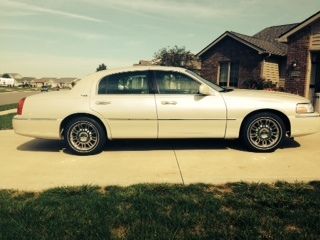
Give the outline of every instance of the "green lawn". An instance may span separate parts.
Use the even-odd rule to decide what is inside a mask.
[[[93,186],[58,188],[39,193],[4,190],[0,191],[0,239],[130,239],[276,239],[320,239],[320,182],[302,183],[291,184],[280,182],[273,185],[237,183],[217,186],[201,184],[185,186],[179,185],[137,185],[126,187],[118,187],[114,186],[102,188]]]
[[[0,105],[0,111],[3,111],[16,108],[18,107],[18,103],[14,103],[12,104]]]
[[[10,113],[12,114],[0,115],[0,130],[12,129],[13,128],[12,125],[12,118],[17,114],[15,113]]]
[[[0,88],[0,93],[7,92],[11,92],[5,88],[0,87],[2,88]]]

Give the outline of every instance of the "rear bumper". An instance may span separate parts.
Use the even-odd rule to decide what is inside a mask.
[[[37,138],[50,139],[61,139],[60,132],[60,126],[61,120],[57,119],[35,118],[24,118],[18,115],[16,115],[13,119],[13,128],[16,134]]]
[[[318,132],[320,132],[320,114],[318,113],[313,113],[311,114],[307,114],[299,115],[290,118],[291,126],[291,136],[294,137],[307,135],[312,134]]]

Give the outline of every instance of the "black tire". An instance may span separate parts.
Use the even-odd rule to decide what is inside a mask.
[[[70,120],[66,125],[64,129],[64,140],[67,147],[72,153],[79,155],[91,155],[99,153],[103,151],[106,141],[106,134],[102,126],[98,122],[91,118],[87,117],[77,117]]]
[[[272,113],[265,112],[259,113],[253,115],[246,119],[242,127],[241,134],[241,139],[247,148],[253,151],[258,152],[271,152],[278,148],[283,142],[286,133],[286,129],[283,120],[277,115]]]

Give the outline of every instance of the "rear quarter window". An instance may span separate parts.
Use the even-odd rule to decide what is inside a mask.
[[[110,75],[105,77],[99,82],[98,89],[98,94],[149,94],[149,76],[150,74],[146,71],[142,71],[144,72],[131,72],[121,73]]]

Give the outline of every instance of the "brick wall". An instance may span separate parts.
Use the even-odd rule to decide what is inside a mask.
[[[201,76],[210,81],[217,83],[217,79],[219,66],[219,63],[224,61],[239,62],[239,87],[241,87],[243,81],[250,79],[255,79],[260,78],[261,70],[261,63],[263,59],[263,56],[259,55],[258,52],[239,42],[227,36],[225,39],[221,41],[203,55],[201,57],[201,63],[202,61],[201,70]]]
[[[305,91],[307,74],[307,69],[309,48],[309,44],[311,31],[310,27],[307,27],[302,30],[298,32],[291,36],[288,40],[288,44],[287,67],[287,74],[285,84],[285,91],[303,96],[305,95]],[[295,68],[292,67],[292,62],[297,62],[297,67]]]

